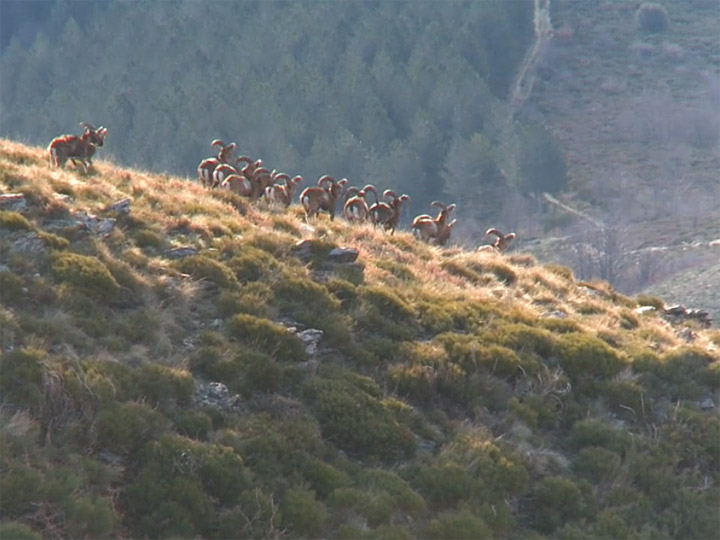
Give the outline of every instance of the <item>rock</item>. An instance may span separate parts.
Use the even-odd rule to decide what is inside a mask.
[[[130,210],[130,206],[132,201],[130,198],[126,198],[109,205],[106,209],[106,211],[112,211],[117,212],[123,214],[129,214]]]
[[[191,246],[183,246],[175,248],[166,251],[165,256],[170,259],[179,259],[194,255],[198,253],[197,249]]]
[[[541,317],[546,318],[557,318],[564,319],[568,317],[567,313],[564,312],[560,310],[555,310],[553,311],[549,311],[542,314]]]
[[[0,209],[5,210],[13,211],[17,211],[24,210],[27,206],[27,202],[24,194],[20,193],[9,193],[7,194],[0,194]]]
[[[292,249],[295,255],[302,259],[310,259],[312,256],[312,251],[313,241],[309,239],[305,239],[297,242]]]
[[[715,404],[713,400],[713,399],[708,397],[698,403],[698,407],[702,410],[710,410],[715,408]]]
[[[355,261],[359,255],[359,251],[354,248],[348,248],[336,247],[330,251],[327,257],[329,261],[336,263],[351,263]]]
[[[316,329],[307,329],[296,334],[298,338],[302,341],[305,346],[305,349],[308,354],[312,355],[316,354],[318,347],[319,342],[321,339],[324,333],[322,330]]]
[[[196,382],[196,390],[193,400],[196,405],[200,407],[204,407],[208,406],[224,410],[231,409],[237,406],[241,400],[240,395],[231,395],[226,385],[220,382],[200,383]]]
[[[657,309],[653,306],[640,306],[633,311],[636,313],[642,315],[653,312],[657,311]]]
[[[33,232],[23,234],[11,243],[10,250],[19,253],[30,255],[41,255],[47,252],[47,247],[45,241],[35,233]]]

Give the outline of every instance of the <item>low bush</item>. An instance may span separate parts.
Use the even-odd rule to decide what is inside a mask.
[[[0,393],[5,401],[17,407],[28,408],[37,412],[43,403],[43,381],[46,370],[44,363],[46,354],[42,351],[33,349],[19,349],[0,355]]]
[[[576,333],[563,334],[557,339],[556,346],[557,355],[559,364],[568,375],[573,383],[575,390],[579,393],[586,391],[597,392],[597,381],[610,379],[619,373],[626,365],[624,358],[614,349],[599,339],[588,334]]]
[[[467,509],[443,512],[429,523],[422,533],[422,537],[434,540],[439,540],[469,538],[490,538],[493,536],[492,531],[486,523]]]
[[[197,279],[203,279],[211,281],[223,288],[233,288],[238,286],[238,281],[232,270],[226,265],[221,262],[204,255],[194,255],[186,257],[175,263],[177,269],[184,273],[189,274]]]
[[[297,362],[305,360],[306,354],[303,344],[298,337],[283,326],[248,314],[237,314],[227,324],[227,332],[230,337],[240,342],[253,347],[281,361]]]
[[[25,230],[30,231],[34,230],[34,226],[20,213],[13,211],[0,211],[0,228],[12,231],[21,230]]]
[[[315,378],[308,381],[305,385],[304,392],[320,424],[324,438],[332,441],[334,445],[352,455],[367,459],[374,458],[384,461],[392,461],[413,457],[416,447],[416,441],[410,429],[400,421],[397,413],[386,401],[381,398],[379,389],[373,380],[355,375],[343,377],[330,379]]]
[[[669,18],[666,8],[661,4],[654,2],[646,2],[641,4],[636,13],[636,23],[641,30],[647,33],[658,33],[666,31],[669,26]]]
[[[79,290],[93,299],[104,302],[109,302],[116,298],[120,290],[120,286],[105,265],[97,258],[74,253],[56,252],[51,258],[51,270],[56,280],[62,283],[66,283]]]
[[[324,531],[328,517],[328,513],[324,505],[315,499],[314,494],[309,490],[299,487],[287,489],[280,508],[282,513],[281,524],[288,529],[291,535],[296,538],[319,538]]]

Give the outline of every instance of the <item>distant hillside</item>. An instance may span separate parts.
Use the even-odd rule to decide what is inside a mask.
[[[0,139],[0,503],[0,538],[605,538],[710,538],[716,536],[720,486],[720,419],[720,333],[692,320],[666,321],[658,296],[624,296],[602,281],[580,282],[567,267],[541,264],[520,250],[506,255],[421,244],[403,228],[394,234],[321,216],[306,223],[297,204],[280,211],[181,178],[120,167],[99,158],[89,175],[73,167],[50,169],[44,149]]]

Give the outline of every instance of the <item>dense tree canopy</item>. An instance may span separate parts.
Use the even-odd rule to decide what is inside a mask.
[[[92,8],[86,2],[56,1],[31,46],[14,37],[5,49],[1,61],[2,134],[41,144],[60,133],[75,131],[80,120],[110,127],[105,152],[121,163],[192,176],[199,161],[211,153],[210,142],[215,137],[236,141],[241,153],[263,158],[270,167],[306,177],[310,183],[324,173],[347,177],[355,184],[371,182],[411,194],[417,209],[438,196],[454,198],[468,188],[480,198],[487,189],[509,182],[520,187],[523,165],[502,167],[502,162],[521,158],[500,149],[521,147],[501,144],[507,94],[518,65],[532,41],[532,2],[202,2],[178,0],[157,3],[111,2]],[[543,131],[533,148],[555,144]],[[528,188],[549,186],[543,179],[531,178]]]

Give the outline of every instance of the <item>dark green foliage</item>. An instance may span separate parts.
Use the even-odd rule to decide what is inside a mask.
[[[535,353],[544,359],[549,358],[555,351],[556,338],[549,332],[541,328],[520,323],[511,323],[509,324],[503,324],[493,332],[488,332],[487,337],[505,346],[522,353]]]
[[[174,415],[173,422],[175,430],[180,434],[190,438],[199,440],[206,441],[213,427],[212,419],[209,415],[202,411],[190,410],[181,410]]]
[[[410,457],[415,453],[416,444],[412,433],[408,427],[400,422],[401,418],[388,401],[381,398],[379,389],[373,381],[356,375],[348,375],[342,378],[328,379],[312,379],[305,385],[305,391],[321,427],[324,437],[330,440],[337,447],[355,456],[368,458],[375,457],[385,462]]]
[[[535,124],[522,127],[520,132],[519,166],[522,184],[520,189],[537,193],[545,192],[556,193],[564,189],[567,183],[567,167],[562,149],[559,143],[551,133],[543,126]]]
[[[468,472],[465,467],[453,464],[426,466],[420,465],[407,467],[402,472],[403,477],[407,478],[433,509],[442,510],[454,508],[460,501],[469,499],[479,487],[477,483]]]
[[[0,229],[5,229],[13,231],[18,230],[24,230],[31,231],[35,228],[22,214],[12,211],[0,211]]]
[[[278,265],[277,260],[265,251],[251,246],[244,246],[240,253],[227,261],[227,265],[234,273],[238,280],[242,283],[257,281],[263,278],[267,278],[277,269]]]
[[[75,253],[55,253],[52,258],[51,267],[54,276],[57,281],[68,284],[86,294],[91,298],[101,301],[111,301],[117,297],[120,287],[106,266],[96,258]]]
[[[223,288],[235,288],[238,284],[237,279],[231,269],[226,265],[205,255],[193,255],[184,258],[176,263],[177,268],[182,272],[192,275],[195,279],[202,279],[211,281]]]
[[[614,452],[605,448],[588,446],[582,449],[575,458],[573,464],[573,471],[581,478],[583,478],[596,485],[604,481],[611,482],[620,471],[621,457]]]
[[[294,334],[284,327],[268,320],[245,314],[237,314],[227,324],[227,330],[230,337],[240,342],[253,347],[272,356],[280,361],[293,362],[305,360],[306,354],[302,343]]]
[[[640,306],[650,306],[660,310],[664,308],[664,301],[660,298],[653,296],[645,294],[639,294],[636,298],[637,304]]]
[[[335,490],[341,488],[348,487],[352,484],[352,480],[347,474],[330,464],[318,459],[314,459],[306,468],[304,475],[310,486],[315,492],[321,500],[326,498]]]
[[[0,538],[18,540],[41,540],[42,536],[26,525],[19,522],[5,522],[0,524]]]
[[[292,316],[297,316],[307,312],[328,314],[337,310],[340,304],[328,291],[325,287],[307,278],[287,275],[280,278],[273,286],[277,302],[282,310],[287,312]]]
[[[635,369],[641,373],[643,382],[652,389],[652,393],[658,397],[662,396],[672,400],[683,399],[697,399],[711,391],[717,390],[720,386],[720,368],[717,359],[708,352],[698,348],[688,347],[681,347],[665,354],[659,359],[648,356],[634,362]]]
[[[140,403],[131,402],[127,403],[113,403],[103,408],[98,416],[97,423],[97,438],[99,446],[121,454],[135,452],[144,446],[147,441],[154,439],[164,432],[167,426],[167,422],[161,414],[152,408]]]
[[[527,505],[527,511],[534,528],[543,533],[550,534],[557,528],[567,522],[580,518],[585,510],[585,503],[582,491],[571,479],[555,476],[549,476],[538,481],[534,486]]]
[[[438,540],[443,540],[453,538],[488,538],[492,537],[492,531],[482,519],[474,515],[470,511],[466,510],[450,511],[441,514],[430,522],[422,534],[423,538]]]
[[[132,236],[137,246],[143,248],[159,248],[163,246],[165,242],[163,236],[158,232],[148,229],[140,229],[135,231],[134,231]]]
[[[25,297],[26,291],[23,290],[24,286],[24,283],[21,277],[12,272],[5,270],[0,271],[0,301],[7,305],[13,305],[23,301]]]
[[[270,287],[264,283],[260,282],[253,282],[242,286],[236,291],[222,290],[217,300],[217,306],[220,314],[225,317],[229,317],[238,313],[245,313],[256,316],[269,318],[273,311],[269,304],[274,299],[274,293]]]
[[[294,538],[317,538],[323,533],[328,516],[327,511],[322,503],[316,500],[313,493],[306,489],[296,487],[290,489],[286,492],[281,506],[282,516],[281,524],[288,529]]]
[[[647,33],[658,33],[666,31],[669,25],[669,20],[666,8],[661,4],[654,2],[646,2],[641,4],[636,13],[636,20],[638,25],[641,30]]]
[[[590,335],[578,333],[569,333],[561,336],[557,339],[556,346],[557,355],[559,364],[568,375],[578,391],[585,391],[595,389],[597,380],[608,379],[619,373],[625,365],[625,361],[617,351],[602,341]]]
[[[399,296],[389,287],[377,286],[363,286],[359,288],[361,303],[357,317],[362,322],[366,329],[378,333],[394,340],[408,340],[414,337],[417,331],[417,323],[411,306]]]
[[[206,444],[175,436],[163,435],[158,440],[148,443],[142,451],[142,468],[129,485],[123,498],[124,507],[133,518],[134,534],[153,537],[169,535],[183,536],[208,535],[215,512],[213,502],[229,507],[236,503],[244,491],[249,487],[250,477],[240,457],[227,447]]]
[[[41,406],[43,399],[43,380],[46,370],[44,364],[45,355],[42,351],[30,349],[20,349],[0,355],[0,392],[5,400],[16,406],[36,410]]]
[[[152,363],[146,363],[140,369],[138,376],[138,392],[140,396],[154,406],[159,406],[164,409],[176,406],[188,406],[194,391],[194,382],[189,372]]]
[[[577,422],[573,425],[570,436],[570,442],[573,448],[580,449],[586,447],[603,447],[621,454],[631,445],[631,437],[628,432],[613,427],[604,421],[597,419],[585,419]]]
[[[2,497],[0,497],[0,507],[3,517],[7,515],[10,519],[19,518],[33,511],[33,503],[41,498],[43,477],[39,472],[29,466],[18,463],[13,466],[8,470],[3,470],[2,489]]]

